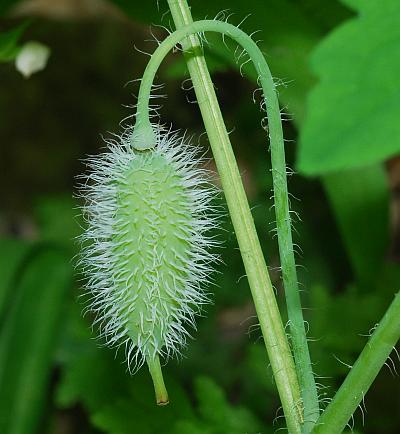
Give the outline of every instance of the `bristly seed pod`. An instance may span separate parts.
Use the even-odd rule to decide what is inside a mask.
[[[197,149],[188,145],[176,134],[158,127],[155,147],[145,151],[136,151],[130,146],[131,130],[127,130],[120,138],[108,142],[108,151],[87,161],[90,172],[82,177],[84,181],[79,189],[85,201],[83,212],[88,226],[82,237],[82,255],[80,263],[88,282],[87,287],[91,294],[90,310],[94,312],[99,328],[107,343],[112,346],[125,346],[129,368],[135,370],[147,361],[154,380],[153,370],[159,368],[158,354],[168,357],[180,351],[189,336],[186,325],[195,328],[195,316],[208,299],[204,289],[205,282],[209,281],[213,263],[217,258],[208,251],[216,242],[207,234],[217,224],[211,201],[216,191],[208,180],[208,173],[198,165]],[[166,397],[159,399],[160,403],[165,403]]]

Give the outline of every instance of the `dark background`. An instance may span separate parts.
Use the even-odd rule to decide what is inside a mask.
[[[53,50],[46,69],[25,80],[9,61],[0,64],[0,169],[0,325],[0,431],[6,433],[141,433],[206,434],[239,433],[272,433],[282,426],[282,415],[231,223],[226,215],[217,236],[223,241],[222,260],[212,292],[213,304],[208,306],[181,360],[171,360],[163,370],[172,403],[163,409],[155,407],[151,381],[145,367],[132,377],[127,371],[123,352],[102,347],[90,325],[90,315],[83,317],[82,282],[72,268],[79,248],[74,240],[84,226],[79,215],[79,200],[73,198],[77,175],[85,171],[84,158],[104,148],[103,136],[122,131],[121,120],[134,114],[135,94],[148,57],[139,51],[153,52],[156,46],[151,33],[162,40],[167,31],[150,23],[172,28],[172,21],[165,1],[132,2],[62,1],[43,0],[1,4],[1,31],[7,31],[27,19],[32,19],[19,41],[38,40]],[[295,241],[303,252],[297,257],[305,317],[309,325],[310,349],[318,379],[323,407],[334,393],[365,344],[366,336],[379,320],[398,289],[400,280],[398,231],[400,168],[395,151],[379,156],[365,164],[350,154],[346,166],[302,171],[298,163],[300,147],[319,150],[320,143],[302,132],[314,125],[306,113],[324,111],[330,102],[308,97],[321,78],[310,60],[315,47],[360,13],[362,2],[264,1],[249,0],[244,2],[191,1],[194,18],[214,17],[224,6],[236,14],[228,20],[235,24],[251,13],[241,27],[248,32],[259,30],[260,46],[265,52],[275,78],[280,79],[279,96],[287,120],[284,124],[288,165],[297,171],[289,180],[293,208],[302,218],[295,225]],[[284,297],[278,270],[279,263],[270,198],[272,186],[265,131],[260,127],[259,91],[251,101],[256,79],[249,64],[243,79],[233,58],[234,46],[228,51],[217,37],[212,37],[206,55],[238,162],[283,315]],[[170,55],[162,65],[157,83],[165,83],[159,120],[187,132],[209,153],[201,119],[192,91],[188,90],[187,73],[179,52]],[[354,433],[399,433],[400,429],[399,360],[394,351],[366,397],[363,409],[356,412]],[[331,123],[326,124],[326,134],[330,137],[330,128],[341,134],[339,119],[345,107],[332,107]],[[361,125],[373,134],[380,122],[372,117]],[[374,35],[365,34],[365,46],[374,45]],[[395,68],[388,57],[388,71]],[[349,119],[359,125],[359,118]]]

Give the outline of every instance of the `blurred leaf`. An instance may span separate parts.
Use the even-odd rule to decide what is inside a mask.
[[[115,356],[115,349],[102,347],[100,342],[90,338],[91,334],[87,325],[78,309],[71,309],[69,315],[69,323],[68,339],[69,352],[64,357],[61,381],[57,390],[56,400],[58,405],[63,408],[70,407],[80,403],[88,412],[95,426],[111,433],[131,433],[133,428],[141,433],[150,433],[159,432],[164,423],[170,426],[177,417],[178,412],[191,415],[190,406],[185,394],[169,375],[165,375],[172,405],[165,408],[156,407],[153,387],[149,373],[145,366],[134,375],[129,374],[124,355],[122,349]]]
[[[333,378],[348,374],[348,368],[344,363],[352,365],[366,342],[366,337],[361,335],[367,335],[369,330],[373,327],[377,319],[384,310],[385,306],[384,301],[379,294],[367,294],[361,297],[355,287],[350,287],[344,293],[339,295],[330,293],[327,288],[320,286],[314,286],[310,291],[310,305],[312,309],[311,326],[311,343],[310,347],[314,360],[317,364],[315,369],[318,376],[328,378],[324,383],[330,383],[329,376]]]
[[[179,56],[175,61],[171,63],[165,71],[164,74],[167,79],[180,79],[186,76],[188,76],[188,72],[185,60],[183,56]],[[215,52],[205,47],[206,52],[207,64],[208,69],[211,74],[219,72],[225,72],[230,66],[227,62],[222,60]]]
[[[341,231],[354,272],[362,285],[374,286],[376,282],[380,277],[379,269],[385,258],[389,242],[389,208],[388,182],[384,167],[377,165],[350,171],[343,171],[339,173],[325,176],[323,181],[337,221]]]
[[[288,87],[280,88],[280,100],[294,116],[299,124],[304,116],[305,97],[314,81],[308,66],[308,56],[323,34],[327,29],[341,21],[348,13],[347,9],[336,1],[328,2],[324,7],[324,16],[330,16],[324,21],[315,13],[310,13],[313,7],[308,0],[297,1],[283,0],[269,0],[262,2],[255,0],[244,2],[240,0],[230,0],[229,5],[229,12],[235,13],[228,21],[234,24],[238,24],[243,21],[242,28],[249,33],[260,30],[261,40],[258,45],[268,56],[268,61],[274,76],[291,83]],[[170,14],[163,15],[168,9],[166,3],[160,3],[158,12],[155,3],[149,2],[145,7],[140,3],[123,0],[112,0],[134,19],[138,19],[145,22],[158,24],[163,19],[169,28],[171,21]],[[209,48],[214,54],[213,59],[213,69],[226,68],[226,64],[239,70],[242,62],[237,63],[234,54],[234,49],[228,50],[221,41],[221,36],[210,33],[206,35],[210,43]],[[208,18],[216,16],[221,13],[221,4],[212,0],[205,0],[201,2],[190,1],[191,11],[195,20],[204,19],[207,13]],[[257,78],[252,66],[246,65],[243,71],[255,82]],[[215,62],[218,58],[222,67],[217,67]]]
[[[120,398],[126,394],[130,378],[123,368],[115,360],[114,351],[109,349],[100,348],[99,344],[87,337],[85,340],[86,347],[76,348],[75,353],[63,368],[62,378],[57,390],[57,404],[61,407],[67,407],[72,406],[80,402],[91,412],[96,411],[103,406]]]
[[[253,343],[253,344],[247,347],[247,366],[244,368],[254,373],[254,378],[257,382],[259,386],[261,386],[267,391],[274,397],[276,396],[276,386],[274,382],[272,371],[269,362],[268,357],[266,353],[264,344]],[[263,400],[268,399],[268,395],[266,398],[264,395]]]
[[[252,433],[258,433],[261,429],[260,423],[252,413],[244,407],[240,406],[232,406],[227,400],[222,389],[208,377],[198,377],[195,381],[195,388],[198,401],[198,410],[199,415],[206,425],[214,429],[210,432],[221,434],[228,432],[233,434]]]
[[[228,432],[231,434],[256,433],[260,432],[260,424],[252,413],[243,407],[231,406],[227,401],[222,390],[210,379],[206,377],[200,377],[195,380],[195,389],[198,402],[198,407],[194,413],[188,398],[183,390],[169,376],[167,381],[169,393],[172,399],[171,404],[165,407],[157,407],[154,403],[153,391],[147,376],[140,375],[135,381],[135,385],[132,389],[130,397],[121,399],[102,409],[93,416],[94,425],[110,434],[130,434],[134,431],[143,434],[152,434],[160,432],[174,434],[200,433],[205,434],[224,434]]]
[[[93,415],[92,420],[95,426],[108,433],[113,434],[129,434],[136,432],[143,434],[168,433],[171,427],[181,418],[192,418],[193,414],[189,400],[185,393],[178,384],[174,382],[170,376],[166,376],[166,382],[171,401],[169,405],[162,407],[158,407],[155,403],[154,393],[149,374],[145,366],[140,372],[134,376],[134,381],[131,382],[131,388],[130,395],[126,397],[111,401],[108,406],[104,406]]]
[[[34,208],[35,215],[39,228],[40,236],[42,240],[49,241],[62,244],[65,247],[74,250],[78,249],[77,237],[81,232],[81,217],[77,208],[77,204],[73,201],[72,196],[62,195],[56,196],[44,196],[37,199]]]
[[[304,12],[308,16],[324,30],[329,30],[343,20],[351,16],[351,11],[343,7],[343,3],[351,8],[353,8],[349,3],[357,0],[337,1],[333,1],[325,2],[322,8],[320,0],[296,0],[295,2]]]
[[[126,363],[121,363],[121,357],[116,357],[115,349],[106,348],[99,338],[95,339],[88,319],[83,316],[83,308],[82,299],[75,294],[68,302],[62,335],[57,352],[57,360],[61,366],[61,377],[56,390],[56,404],[62,408],[72,407],[80,403],[91,413],[106,405],[128,394],[131,377],[127,371]]]
[[[278,87],[280,102],[293,117],[297,124],[301,123],[305,114],[305,97],[314,83],[314,78],[311,73],[308,64],[309,55],[326,30],[318,17],[310,13],[305,2],[295,2],[288,0],[270,0],[263,2],[253,0],[246,2],[234,0],[229,3],[230,10],[236,14],[228,21],[239,24],[246,16],[241,28],[250,34],[259,31],[254,37],[262,51],[266,53],[268,62],[273,75],[277,80],[277,84],[284,84]],[[219,35],[210,34],[206,36],[211,42],[210,49],[218,54],[222,59],[233,67],[240,69],[251,79],[255,82],[258,78],[253,66],[248,63],[242,67],[243,63],[247,60],[245,56],[239,61],[235,60],[234,49],[227,50]],[[333,25],[342,19],[342,15],[336,15],[338,10],[346,11],[336,0],[326,4],[325,14],[331,17]],[[213,1],[208,1],[210,7],[206,10],[211,12],[211,16],[220,12],[220,5]],[[193,9],[196,19],[204,18],[201,14],[201,8]]]
[[[12,305],[8,311],[0,334],[0,414],[0,432],[10,434],[26,434],[35,432],[41,416],[45,402],[46,391],[51,371],[52,358],[55,342],[59,328],[65,292],[71,281],[71,270],[67,259],[60,251],[50,248],[39,250],[21,274],[20,280],[14,291],[14,297]]]
[[[158,24],[161,16],[163,12],[160,12],[160,6],[158,2],[133,2],[130,0],[110,0],[120,8],[126,13],[136,20],[141,21],[148,24]]]
[[[0,15],[2,15],[6,12],[15,4],[20,2],[22,0],[1,0],[0,5]]]
[[[19,50],[18,42],[24,31],[28,25],[28,22],[25,22],[8,31],[0,33],[0,62],[7,62],[13,60],[16,56]]]
[[[5,308],[10,292],[12,289],[18,273],[32,245],[31,244],[21,240],[9,239],[1,239],[0,242],[0,322],[3,318],[3,311]]]
[[[312,57],[312,66],[320,81],[314,88],[309,96],[307,119],[302,130],[298,158],[298,169],[306,175],[315,175],[345,169],[359,167],[381,161],[400,151],[400,124],[398,120],[400,116],[400,82],[398,72],[400,68],[400,4],[398,0],[384,0],[380,2],[359,1],[353,2],[361,14],[356,18],[347,22],[331,33],[316,49]]]

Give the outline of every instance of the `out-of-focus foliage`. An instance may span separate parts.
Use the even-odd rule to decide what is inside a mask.
[[[140,398],[136,392],[141,383],[139,379],[131,394],[124,398],[120,398],[94,415],[93,420],[95,425],[106,431],[121,434],[129,434],[134,426],[137,431],[145,434],[149,434],[161,431],[167,433],[179,434],[192,433],[223,434],[227,432],[234,434],[245,433],[259,433],[263,426],[249,410],[241,406],[232,406],[227,401],[222,390],[210,379],[206,377],[194,377],[195,411],[187,395],[178,384],[171,383],[169,387],[171,392],[175,398],[175,405],[164,408],[161,413],[154,405],[149,407],[148,402],[154,399],[152,390],[146,380],[141,389],[149,393],[141,393]],[[141,417],[146,409],[147,418]]]
[[[305,174],[318,174],[368,165],[381,161],[400,152],[400,125],[398,121],[400,92],[400,81],[398,72],[400,68],[400,27],[399,23],[400,5],[397,0],[385,0],[380,2],[360,1],[355,3],[359,16],[340,26],[319,44],[311,58],[312,68],[319,80],[318,84],[309,95],[307,119],[302,130],[299,151],[298,169]]]
[[[85,223],[77,216],[79,201],[72,198],[74,177],[85,169],[81,159],[102,149],[101,135],[121,130],[117,122],[133,113],[131,108],[137,88],[128,81],[140,78],[148,58],[133,50],[153,51],[156,44],[143,42],[150,37],[149,23],[172,26],[165,1],[140,2],[117,0],[100,16],[100,3],[62,1],[49,3],[37,13],[48,18],[36,18],[17,43],[36,38],[52,48],[52,56],[46,70],[24,81],[10,64],[1,64],[1,167],[0,264],[0,400],[6,403],[0,410],[0,431],[15,434],[165,433],[170,434],[271,433],[283,426],[277,397],[231,223],[223,216],[223,230],[216,234],[224,243],[215,287],[210,288],[214,302],[198,321],[198,330],[179,361],[171,360],[164,369],[172,403],[163,409],[155,406],[151,381],[145,367],[132,376],[127,372],[123,348],[117,354],[101,345],[89,315],[83,316],[85,297],[79,275],[72,284],[70,278],[79,248],[75,240]],[[364,149],[350,152],[357,145],[358,135],[346,149],[338,138],[337,148],[354,169],[343,171],[343,166],[331,167],[338,170],[313,180],[296,175],[290,178],[289,189],[300,201],[291,198],[292,207],[304,221],[295,224],[295,240],[304,252],[298,257],[300,282],[304,285],[303,302],[308,323],[311,349],[316,373],[321,376],[321,400],[332,396],[351,365],[400,284],[398,257],[400,207],[395,195],[400,182],[397,160],[382,163],[389,154],[380,154],[374,165],[365,166]],[[327,138],[346,134],[339,120],[345,119],[345,110],[308,96],[324,87],[324,74],[313,77],[311,69],[329,42],[348,28],[364,26],[364,53],[369,56],[379,29],[369,29],[369,21],[353,15],[378,3],[356,0],[321,2],[314,0],[233,1],[226,3],[194,0],[190,2],[195,18],[213,17],[225,7],[236,13],[228,20],[238,23],[250,13],[241,28],[250,32],[259,30],[260,43],[277,81],[282,108],[292,119],[284,123],[289,166],[296,166],[296,141],[318,110],[330,111],[331,121],[320,127]],[[211,46],[206,50],[228,129],[235,129],[231,136],[277,295],[285,316],[276,242],[273,238],[274,219],[270,193],[272,187],[265,132],[258,126],[262,115],[250,99],[257,80],[250,64],[243,65],[244,80],[238,72],[244,57],[236,63],[231,42],[226,49],[219,36],[208,35]],[[179,52],[166,58],[159,75],[159,82],[166,82],[161,120],[199,135],[204,132],[196,105],[185,102],[194,95],[179,88],[188,74]],[[361,414],[355,415],[357,433],[399,433],[400,421],[396,411],[400,405],[399,380],[384,369],[364,401],[368,412],[363,426]],[[4,16],[4,31],[15,29],[31,15],[29,3],[19,2],[19,15]],[[375,117],[358,119],[357,110],[348,116],[366,136],[377,137]],[[400,21],[396,8],[389,13],[387,1],[380,3],[382,19]],[[383,54],[388,74],[396,71],[397,56]],[[342,89],[343,81],[331,79],[332,95]],[[361,111],[371,93],[371,85],[358,102]],[[355,38],[347,40],[340,49],[355,50]],[[310,152],[321,153],[323,142],[313,141]],[[381,120],[390,107],[400,115],[399,102],[378,113]],[[161,39],[166,33],[155,25],[152,32]],[[397,31],[390,27],[381,32],[382,38]],[[7,0],[0,8],[3,14],[13,2]],[[315,165],[315,173],[325,173],[323,166]],[[340,59],[336,46],[331,62]],[[383,150],[383,142],[373,148]],[[208,145],[203,136],[199,144]]]
[[[66,255],[51,247],[44,248],[33,253],[30,259],[23,268],[21,267],[13,289],[12,300],[5,307],[2,317],[2,329],[0,341],[0,431],[9,434],[20,434],[32,432],[32,427],[36,426],[45,405],[44,397],[51,377],[52,355],[57,336],[58,325],[61,319],[65,299],[66,289],[71,286],[70,278],[71,272]]]
[[[381,278],[379,271],[386,260],[386,252],[389,241],[389,196],[387,175],[382,165],[374,165],[352,171],[342,171],[334,175],[327,175],[324,180],[326,191],[330,195],[332,205],[336,211],[337,222],[343,234],[349,257],[353,264],[355,273],[363,285],[375,285]],[[364,241],[365,234],[368,234],[368,241]]]
[[[12,290],[15,285],[19,270],[23,265],[24,258],[28,253],[30,249],[31,245],[20,240],[10,239],[2,239],[0,246],[0,269],[2,270],[0,282],[0,315],[3,315],[8,301],[8,297],[10,297]]]
[[[24,31],[27,26],[27,23],[23,23],[10,30],[2,32],[0,32],[0,62],[7,62],[13,60],[19,51],[18,42]]]
[[[315,45],[325,32],[345,17],[349,16],[350,12],[337,1],[328,2],[324,7],[324,14],[315,0],[303,0],[299,1],[283,0],[270,0],[263,2],[254,0],[249,4],[239,0],[231,0],[226,7],[218,2],[208,0],[202,1],[196,0],[190,3],[194,19],[212,18],[227,19],[249,33],[255,32],[254,39],[259,41],[260,48],[268,54],[268,62],[278,83],[295,82],[295,86],[280,87],[280,99],[294,117],[298,123],[304,118],[305,110],[305,98],[314,81],[308,65],[308,57]],[[225,69],[232,66],[238,68],[247,60],[246,56],[239,57],[241,50],[235,51],[236,46],[230,45],[227,37],[226,42],[231,46],[231,50],[227,50],[219,35],[208,34],[207,39],[210,43],[206,48],[207,52],[211,52],[213,69]],[[140,3],[121,0],[113,0],[126,12],[133,17],[141,16],[148,24],[161,21],[154,17],[154,9],[148,6],[144,8]],[[254,80],[257,78],[252,65],[248,64],[242,68],[246,75]],[[184,60],[179,57],[178,61],[182,73],[185,69]],[[162,23],[169,27],[171,20],[167,14]],[[163,6],[160,2],[160,12],[164,12]]]

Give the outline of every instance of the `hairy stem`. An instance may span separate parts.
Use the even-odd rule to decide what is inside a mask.
[[[398,293],[369,340],[335,396],[321,416],[311,434],[337,434],[342,433],[351,416],[363,400],[369,388],[392,351],[396,343],[400,338],[400,293]]]
[[[274,190],[280,252],[295,358],[298,369],[301,392],[306,419],[302,430],[309,433],[319,414],[317,393],[309,355],[300,302],[293,251],[287,191],[285,156],[279,106],[272,77],[265,59],[254,41],[245,33],[230,24],[213,20],[202,20],[174,32],[158,48],[149,63],[143,78],[138,100],[137,131],[135,126],[134,147],[139,143],[143,144],[143,137],[152,135],[147,130],[150,124],[148,117],[148,103],[153,79],[161,60],[172,47],[186,36],[192,38],[190,44],[195,44],[194,49],[188,51],[187,40],[183,40],[182,45],[186,53],[189,68],[200,108],[218,169],[249,280],[261,325],[264,320],[260,313],[264,308],[258,304],[263,300],[257,301],[257,287],[262,282],[266,282],[270,285],[268,273],[260,282],[259,271],[266,267],[233,153],[207,68],[201,53],[201,49],[193,34],[197,32],[212,31],[222,33],[230,37],[243,46],[249,55],[259,75],[265,98],[269,124],[273,172]],[[180,1],[169,3],[174,17],[180,25],[188,21],[188,10],[181,10]],[[281,395],[282,403],[285,409],[285,397]],[[268,338],[264,335],[268,350],[269,346]],[[150,142],[141,147],[152,147]],[[270,316],[265,326],[272,323]],[[297,381],[289,379],[294,385]],[[252,252],[250,259],[247,252]],[[292,386],[291,399],[294,395]]]
[[[183,40],[182,43],[189,69],[209,140],[220,176],[225,195],[244,263],[269,357],[281,398],[288,426],[293,433],[299,432],[301,415],[296,413],[300,398],[295,370],[267,269],[237,165],[207,67],[195,35],[191,35],[191,41]],[[176,20],[177,27],[188,19],[188,15],[179,18],[175,8],[178,3],[174,2],[172,6],[173,16]]]
[[[284,286],[287,305],[293,352],[295,360],[303,405],[304,417],[303,432],[308,433],[312,428],[319,415],[319,407],[317,390],[313,373],[304,324],[294,254],[289,207],[283,134],[279,107],[274,84],[269,68],[262,54],[250,37],[232,25],[233,29],[225,33],[245,48],[257,71],[263,91],[268,118],[275,206],[278,240]],[[200,44],[196,35],[192,33],[182,44],[193,83],[199,101],[204,97],[209,99],[208,104],[204,104],[205,110],[212,109],[210,114],[215,124],[221,122],[222,126],[217,132],[219,143],[223,140],[231,147],[230,142],[223,120]],[[169,0],[170,9],[177,29],[193,22],[189,8],[186,0]],[[199,102],[200,110],[203,105]],[[214,126],[211,122],[210,128]]]

